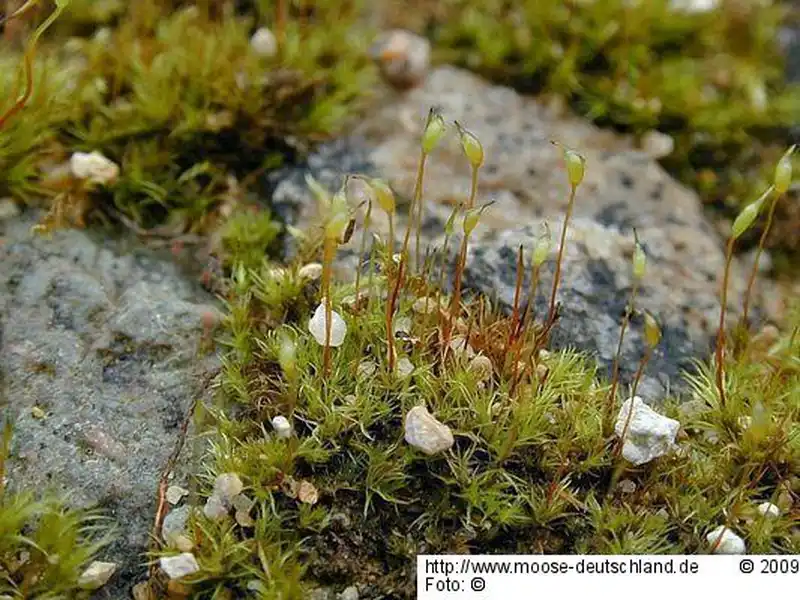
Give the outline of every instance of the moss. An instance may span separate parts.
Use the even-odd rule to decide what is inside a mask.
[[[35,597],[45,600],[67,598],[89,598],[90,592],[81,588],[80,576],[101,549],[109,543],[111,530],[98,513],[69,508],[52,494],[35,495],[29,492],[13,493],[5,488],[4,473],[4,460],[8,453],[11,436],[11,426],[5,423],[0,454],[0,594],[23,598]]]
[[[686,406],[677,398],[668,399],[658,410],[681,421],[677,450],[641,466],[633,466],[620,455],[619,439],[603,430],[611,385],[597,374],[593,358],[573,350],[546,352],[541,345],[547,322],[517,329],[524,319],[487,310],[482,298],[463,301],[451,316],[429,264],[411,270],[401,284],[394,324],[403,323],[393,340],[399,365],[407,358],[413,370],[389,367],[386,307],[402,271],[383,243],[376,243],[371,257],[379,272],[362,279],[363,300],[354,299],[355,282],[338,281],[329,288],[333,307],[348,324],[344,344],[332,349],[330,372],[323,370],[324,348],[310,332],[309,320],[323,291],[299,276],[299,264],[235,269],[223,342],[227,345],[217,404],[203,410],[212,433],[206,473],[201,478],[201,496],[207,497],[218,474],[235,473],[244,481],[244,495],[255,501],[251,523],[228,515],[214,521],[200,513],[191,518],[189,534],[201,571],[182,580],[186,593],[195,598],[224,598],[259,589],[262,598],[303,598],[312,587],[358,585],[367,597],[414,597],[414,557],[420,553],[532,554],[537,553],[707,553],[706,534],[725,523],[743,537],[752,553],[797,553],[800,543],[791,506],[800,491],[798,430],[800,383],[800,304],[778,337],[743,335],[726,361],[727,402],[719,401],[712,364],[701,363],[689,377],[694,401]],[[404,441],[404,419],[410,408],[421,404],[452,430],[455,441],[449,449],[428,457]],[[468,339],[470,348],[490,360],[491,373],[476,368],[468,354],[443,348],[451,322],[453,335]],[[293,433],[285,440],[270,429],[275,416],[288,417]],[[755,508],[766,500],[782,506],[782,516],[767,520]],[[422,297],[431,298],[432,311],[419,309]],[[611,407],[616,414],[622,399],[614,394]],[[506,359],[518,351],[524,363]],[[167,546],[158,555],[176,552]]]
[[[274,27],[275,9],[272,3],[244,6],[241,13],[221,10],[148,0],[124,5],[109,2],[101,12],[99,3],[71,2],[52,34],[38,49],[34,72],[34,96],[24,112],[0,132],[0,194],[31,201],[42,191],[52,198],[51,222],[56,225],[79,223],[93,212],[147,229],[167,223],[176,233],[207,232],[220,219],[218,212],[226,197],[228,174],[247,181],[308,149],[309,145],[338,130],[370,87],[374,71],[363,47],[364,37],[350,35],[350,28],[361,16],[358,2],[317,2],[312,12],[291,12],[283,26],[283,43],[275,57],[260,57],[250,50],[249,37],[258,25]],[[92,191],[77,190],[69,177],[59,171],[52,173],[52,165],[76,152],[98,150],[121,166],[117,183]],[[19,56],[3,52],[0,87],[11,90],[18,75]],[[82,33],[66,41],[64,35]],[[3,98],[0,109],[12,100]]]
[[[761,166],[774,164],[789,141],[791,128],[800,122],[800,86],[784,82],[783,61],[777,48],[778,30],[791,8],[779,3],[724,2],[720,9],[706,14],[687,14],[669,8],[669,0],[630,3],[624,0],[588,2],[481,0],[416,0],[411,11],[405,6],[389,12],[388,25],[408,27],[431,38],[437,61],[462,65],[496,81],[526,91],[563,97],[573,108],[602,125],[610,125],[637,136],[655,128],[675,138],[674,151],[661,162],[673,175],[700,192],[702,200],[729,215],[738,211],[740,199],[753,197],[770,175]],[[778,213],[787,227],[775,232],[770,245],[797,256],[800,219],[787,202]]]
[[[261,210],[254,206],[250,210],[244,209],[240,210],[229,218],[220,232],[225,265],[241,265],[247,269],[259,268],[265,258],[274,248],[274,244],[280,231],[280,227],[271,217],[269,211]]]

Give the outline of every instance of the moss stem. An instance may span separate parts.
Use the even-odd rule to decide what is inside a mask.
[[[559,250],[555,268],[554,276],[549,305],[547,321],[548,324],[552,323],[556,309],[556,297],[561,275],[561,269],[566,241],[566,236],[569,222],[573,209],[576,192],[576,186],[571,185],[566,214],[563,225],[561,234]],[[549,336],[549,327],[546,334]]]
[[[720,316],[716,341],[715,359],[716,361],[716,385],[718,390],[720,402],[720,406],[724,408],[726,404],[726,399],[724,385],[724,367],[725,321],[725,316],[727,308],[727,298],[730,268],[732,260],[735,237],[731,236],[728,242],[726,250],[726,259],[723,278],[721,296]]]

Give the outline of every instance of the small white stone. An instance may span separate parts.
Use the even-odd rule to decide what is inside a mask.
[[[309,330],[315,339],[319,344],[324,346],[326,341],[326,317],[325,302],[324,301],[318,306],[308,324]],[[331,347],[339,347],[344,341],[347,329],[346,324],[342,317],[336,311],[331,311],[330,344]]]
[[[93,36],[93,40],[99,44],[105,45],[109,43],[112,39],[113,35],[113,30],[109,27],[105,26],[97,29]]]
[[[776,505],[770,502],[764,502],[759,504],[757,508],[758,512],[763,516],[771,518],[776,518],[780,516],[781,512],[780,508]]]
[[[195,556],[191,553],[186,552],[178,555],[160,558],[160,567],[171,580],[179,579],[195,573],[199,571],[200,567],[196,560]]]
[[[404,334],[407,335],[411,332],[411,319],[407,317],[400,317],[393,321],[393,329],[395,336]]]
[[[232,506],[238,511],[242,511],[248,513],[250,512],[255,504],[255,501],[243,494],[239,494],[232,499]]]
[[[206,501],[203,510],[204,515],[211,520],[219,520],[225,517],[230,512],[230,504],[223,498],[213,493]]]
[[[625,401],[620,411],[615,424],[615,432],[618,437],[622,436],[628,423],[622,453],[624,458],[635,465],[641,465],[667,453],[674,448],[675,437],[680,426],[678,421],[663,416],[654,411],[637,396]],[[631,409],[634,410],[629,422],[628,416]]]
[[[234,516],[235,521],[242,527],[251,527],[255,524],[255,520],[254,520],[247,511],[236,510]]]
[[[253,52],[259,56],[267,58],[274,56],[277,52],[278,47],[276,38],[272,31],[265,27],[261,27],[253,34],[250,40],[250,45]]]
[[[675,142],[671,136],[655,130],[651,130],[644,134],[641,142],[643,151],[655,159],[660,159],[670,155],[674,149]]]
[[[98,589],[107,583],[117,568],[117,564],[112,562],[93,561],[88,567],[80,576],[78,580],[78,584],[81,589],[90,590],[94,590]]]
[[[385,32],[379,36],[370,48],[370,56],[377,63],[385,79],[394,85],[402,87],[416,86],[426,77],[429,68],[431,49],[430,42],[425,38],[409,31],[400,29]]]
[[[449,348],[456,356],[471,359],[475,356],[475,352],[467,342],[465,336],[454,336],[449,343]]]
[[[278,438],[284,439],[288,439],[291,435],[292,431],[292,427],[290,423],[287,418],[281,415],[278,415],[271,420],[272,427],[275,431]]]
[[[234,473],[225,473],[218,476],[215,481],[213,493],[227,502],[229,502],[243,490],[244,485],[238,475]]]
[[[190,507],[186,505],[172,510],[164,518],[161,530],[161,536],[166,542],[171,543],[176,537],[185,533],[188,520],[190,516]]]
[[[342,591],[338,596],[340,600],[359,600],[359,594],[357,586],[349,586]]]
[[[318,501],[319,493],[315,486],[311,483],[307,481],[302,481],[299,485],[297,495],[298,499],[305,504],[314,505]]]
[[[76,152],[70,157],[70,169],[74,177],[91,181],[92,183],[103,184],[107,184],[116,180],[119,174],[119,167],[112,161],[96,150],[90,153]]]
[[[768,108],[769,100],[765,85],[760,81],[756,81],[749,86],[748,89],[751,104],[756,111],[763,112]]]
[[[426,454],[432,455],[450,448],[454,442],[454,438],[450,429],[432,416],[425,407],[420,405],[413,408],[407,413],[405,421],[405,441]]]
[[[167,488],[166,495],[167,500],[171,505],[175,505],[179,503],[183,497],[189,494],[189,490],[176,485],[172,485]]]
[[[493,373],[493,366],[491,360],[486,356],[482,354],[478,354],[469,362],[468,369],[475,374],[479,381],[483,381],[489,379]]]
[[[719,526],[706,536],[707,543],[711,546],[711,550],[713,554],[744,554],[746,551],[745,541],[725,526]]]
[[[720,0],[671,0],[669,7],[674,10],[695,14],[709,12],[717,8],[719,5]]]
[[[187,535],[183,534],[175,534],[168,540],[169,544],[181,552],[190,552],[194,547],[194,543]]]
[[[318,279],[321,277],[323,270],[323,266],[319,263],[310,263],[305,265],[299,269],[298,274],[299,278],[304,281],[313,281]]]
[[[12,198],[0,198],[0,221],[7,220],[18,216],[21,212],[18,206]]]
[[[374,361],[370,360],[365,360],[360,362],[357,368],[357,375],[358,379],[366,379],[373,376],[377,371],[378,366]]]
[[[414,366],[411,362],[407,357],[401,357],[396,364],[396,369],[397,373],[400,378],[405,378],[411,375],[414,370]]]

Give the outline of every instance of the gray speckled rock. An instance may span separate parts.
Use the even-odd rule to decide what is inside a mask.
[[[557,299],[562,305],[561,317],[553,330],[551,340],[554,347],[570,347],[589,351],[605,375],[609,374],[616,350],[621,323],[632,282],[630,260],[634,240],[602,224],[584,217],[571,221],[562,270],[562,278]],[[638,392],[649,401],[663,398],[667,391],[681,391],[681,370],[691,368],[691,359],[704,354],[709,349],[710,335],[718,310],[714,287],[707,285],[707,274],[700,270],[685,270],[659,247],[660,237],[647,238],[654,230],[640,232],[648,255],[648,268],[637,297],[636,308],[649,310],[662,325],[662,340],[651,359]],[[540,227],[534,223],[529,226],[486,236],[469,249],[464,279],[465,290],[484,292],[508,309],[512,306],[516,281],[517,248],[522,244],[527,258],[523,302],[527,299],[530,277],[529,261],[531,248]],[[623,384],[630,382],[644,352],[643,323],[640,316],[632,321],[623,346],[621,370]],[[536,302],[536,316],[540,320],[546,316],[562,219],[549,221],[555,240],[551,259],[542,267]]]
[[[510,303],[513,295],[516,246],[523,241],[529,251],[534,238],[529,235],[543,218],[550,222],[556,250],[560,224],[566,208],[568,182],[560,150],[549,142],[553,139],[580,152],[586,159],[586,173],[575,203],[573,235],[587,238],[568,250],[561,297],[566,314],[560,329],[554,332],[554,342],[572,345],[598,354],[601,366],[610,364],[630,281],[630,264],[634,227],[646,247],[650,264],[640,303],[665,322],[665,339],[648,372],[661,374],[662,383],[676,385],[676,375],[692,358],[705,353],[716,326],[720,277],[724,266],[723,242],[707,220],[695,193],[672,179],[649,155],[635,149],[633,140],[597,128],[586,121],[504,87],[491,85],[464,70],[444,66],[432,71],[421,86],[405,93],[387,93],[373,114],[362,120],[346,138],[334,141],[313,154],[307,166],[274,173],[269,183],[278,211],[301,227],[313,218],[316,208],[303,177],[309,172],[333,192],[349,171],[385,177],[397,193],[400,214],[406,211],[413,192],[419,154],[419,142],[429,108],[438,107],[448,122],[458,121],[480,138],[486,154],[476,204],[494,201],[474,235],[466,284]],[[429,158],[425,179],[424,243],[432,247],[437,245],[453,205],[466,198],[470,183],[470,170],[454,128]],[[748,272],[736,260],[732,272],[729,308],[737,310]],[[763,307],[767,316],[778,320],[785,304],[770,285],[761,283],[756,294],[770,299]],[[351,273],[361,235],[357,235],[337,254],[344,274]],[[636,324],[626,349],[626,367],[635,369],[641,337]],[[374,227],[385,235],[387,222],[379,209],[372,212]],[[402,217],[397,231],[400,238],[405,226]],[[528,233],[518,231],[528,224]]]
[[[0,411],[15,418],[9,477],[11,489],[53,490],[76,506],[103,508],[118,530],[118,541],[99,558],[121,565],[108,584],[97,592],[99,598],[128,598],[130,585],[145,573],[145,552],[154,514],[158,479],[177,440],[181,424],[193,398],[200,393],[205,377],[216,368],[216,357],[197,352],[204,311],[215,310],[212,299],[182,276],[173,264],[144,251],[118,253],[123,250],[79,230],[58,231],[49,239],[32,235],[29,230],[35,221],[26,215],[0,223],[0,384]],[[33,406],[45,412],[45,418],[33,418]]]

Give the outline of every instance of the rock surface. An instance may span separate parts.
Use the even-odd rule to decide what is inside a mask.
[[[117,540],[101,557],[120,566],[97,598],[129,598],[131,585],[144,576],[148,538],[152,526],[159,477],[175,445],[185,415],[195,395],[200,395],[205,378],[217,367],[215,356],[198,352],[204,312],[216,310],[210,297],[184,278],[174,264],[143,250],[131,251],[86,232],[71,230],[55,232],[50,239],[30,234],[35,219],[26,214],[0,223],[0,412],[15,419],[9,473],[10,489],[52,490],[76,506],[101,508],[117,528]]]
[[[267,186],[277,213],[301,227],[315,219],[315,205],[303,179],[308,172],[331,191],[337,190],[348,172],[384,177],[396,191],[399,213],[407,211],[416,177],[420,138],[429,108],[436,106],[451,125],[456,120],[479,137],[487,158],[481,171],[476,206],[492,200],[495,204],[483,215],[473,236],[464,285],[494,296],[508,309],[513,300],[517,248],[522,243],[529,256],[542,220],[549,221],[555,253],[568,194],[568,182],[560,150],[550,143],[551,138],[581,153],[586,159],[586,174],[577,196],[559,299],[564,305],[564,316],[552,337],[557,346],[571,345],[594,353],[607,370],[611,365],[630,284],[634,227],[647,251],[648,267],[638,306],[652,312],[664,324],[664,338],[651,364],[641,393],[662,397],[667,387],[680,387],[679,373],[694,358],[707,352],[717,323],[719,286],[724,263],[723,242],[708,221],[695,194],[671,178],[647,153],[635,149],[633,140],[600,129],[557,108],[520,95],[509,88],[491,85],[463,70],[445,66],[432,71],[421,86],[405,93],[387,92],[376,111],[358,124],[349,136],[320,147],[303,167],[282,170],[272,175]],[[453,127],[428,160],[425,176],[424,244],[440,246],[444,225],[454,205],[468,197],[471,170]],[[624,348],[623,375],[634,372],[643,349],[640,321],[634,323]],[[779,319],[785,307],[781,296],[762,281],[756,291],[768,300],[763,310],[770,319]],[[736,260],[731,277],[730,310],[737,311],[748,273]],[[351,276],[360,237],[358,233],[338,252],[342,275]],[[543,268],[538,307],[541,314],[553,267],[552,259]],[[384,236],[388,225],[381,210],[372,210],[372,226]],[[400,239],[405,226],[402,221],[395,230]],[[457,235],[449,247],[458,248]]]
[[[624,439],[622,454],[624,458],[636,466],[647,463],[656,458],[666,454],[675,448],[675,438],[681,424],[677,421],[663,416],[653,410],[637,396],[624,401],[615,424],[615,432],[618,437]]]

